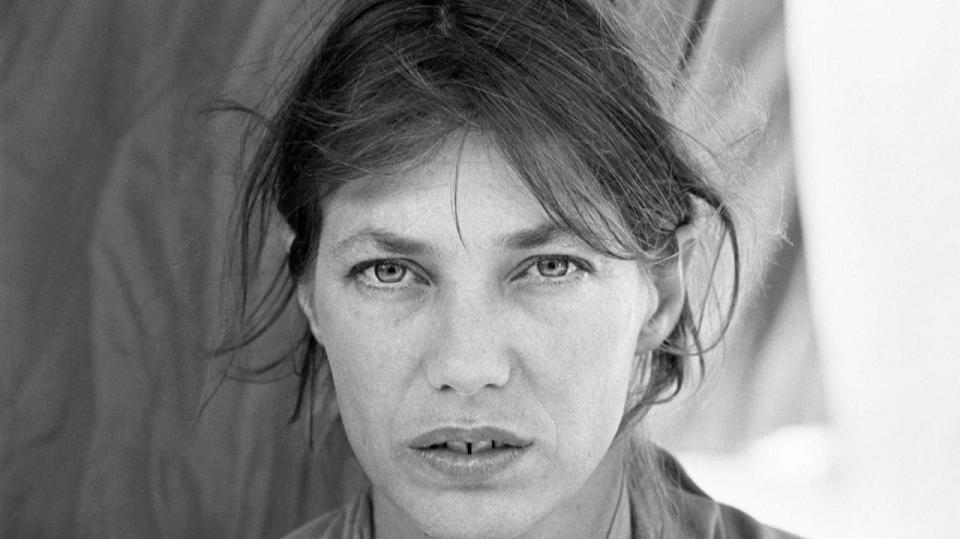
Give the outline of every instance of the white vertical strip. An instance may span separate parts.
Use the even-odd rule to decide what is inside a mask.
[[[960,537],[960,418],[960,4],[950,0],[872,1],[787,0],[787,37],[800,196],[809,256],[813,308],[822,347],[838,452],[837,468],[827,487],[841,505],[848,527],[864,537]]]

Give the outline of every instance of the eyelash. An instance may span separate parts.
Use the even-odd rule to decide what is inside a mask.
[[[399,291],[414,285],[404,283],[409,273],[419,284],[426,284],[430,281],[422,276],[423,272],[413,263],[404,259],[374,259],[355,265],[349,272],[347,276],[365,287],[379,291]],[[567,265],[566,272],[562,275],[553,277],[541,274],[531,277],[546,285],[561,285],[578,280],[586,274],[591,274],[595,271],[590,263],[582,259],[566,255],[538,255],[525,260],[521,265],[522,269],[510,281],[517,281],[523,279],[531,270],[542,269],[541,264],[561,262]],[[376,276],[376,268],[382,265],[393,265],[402,269],[404,273],[396,283],[384,282]],[[373,275],[366,275],[369,271]]]
[[[532,269],[536,269],[539,275],[532,277],[541,280],[544,284],[557,285],[565,284],[583,277],[586,274],[594,273],[591,265],[584,260],[566,255],[539,255],[527,260],[524,265],[524,269],[520,274],[512,280],[516,280],[528,274]],[[542,274],[540,265],[543,263],[555,263],[560,262],[567,265],[566,271],[563,275],[557,276],[547,276]]]
[[[363,262],[354,266],[348,273],[348,277],[356,281],[363,286],[372,289],[380,291],[394,291],[409,287],[411,284],[402,284],[405,280],[408,274],[413,275],[415,279],[423,283],[429,282],[420,275],[420,271],[409,261],[402,259],[376,259]],[[381,265],[393,265],[403,269],[403,274],[399,283],[390,283],[381,281],[375,276],[376,268]],[[369,270],[373,275],[367,276]]]

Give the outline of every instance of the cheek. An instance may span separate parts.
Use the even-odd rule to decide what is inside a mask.
[[[628,303],[616,295],[599,295],[578,310],[555,315],[536,333],[537,337],[521,344],[527,349],[520,353],[529,358],[526,370],[534,394],[551,417],[556,429],[558,451],[579,451],[583,454],[605,452],[615,434],[623,415],[634,366],[636,344],[646,307]]]
[[[355,448],[378,447],[386,444],[384,438],[393,420],[393,411],[398,409],[405,389],[413,378],[414,368],[408,359],[398,352],[404,349],[402,337],[355,311],[347,308],[340,310],[333,309],[321,316],[322,340],[330,365],[339,407],[348,434]]]

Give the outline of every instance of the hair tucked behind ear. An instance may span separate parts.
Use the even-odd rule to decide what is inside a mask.
[[[733,259],[732,292],[717,337],[705,343],[700,333],[704,308],[699,299],[713,293],[708,287],[695,302],[686,297],[678,322],[664,343],[640,367],[636,393],[620,427],[627,433],[653,404],[671,399],[682,389],[691,368],[703,368],[703,355],[727,328],[739,287],[739,253],[734,220],[719,191],[709,183],[682,145],[679,132],[668,120],[658,99],[671,89],[656,87],[636,40],[608,7],[585,0],[355,0],[347,1],[282,98],[277,112],[264,122],[262,141],[252,163],[239,207],[239,246],[241,253],[240,332],[235,340],[220,350],[224,353],[249,345],[275,324],[292,298],[296,284],[310,276],[323,223],[322,200],[350,180],[390,174],[427,161],[454,133],[475,132],[487,138],[502,154],[551,218],[600,252],[660,271],[678,264],[677,228],[710,220],[717,224],[709,265],[714,265],[725,243]],[[266,279],[260,298],[250,297],[274,215],[295,234],[283,267]],[[304,327],[304,342],[264,366],[265,371],[293,360],[301,380],[294,418],[299,414],[324,356]]]

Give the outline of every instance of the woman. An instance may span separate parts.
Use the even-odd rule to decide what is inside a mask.
[[[289,285],[280,299],[297,299],[308,323],[306,360],[328,364],[346,435],[370,483],[370,489],[348,505],[301,528],[292,537],[692,537],[775,536],[775,532],[709,499],[691,483],[669,456],[634,440],[631,434],[650,406],[674,395],[684,381],[690,355],[703,351],[684,277],[706,221],[715,219],[737,253],[735,230],[727,208],[687,156],[656,98],[659,94],[630,35],[605,8],[583,0],[361,0],[347,2],[290,89],[258,154],[243,205],[243,243],[260,256],[263,226],[277,212],[286,242]],[[250,319],[276,320],[269,310],[254,311]],[[304,368],[302,394],[317,368]],[[247,342],[265,325],[249,325]],[[258,304],[281,309],[284,302]]]

